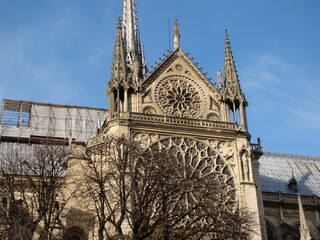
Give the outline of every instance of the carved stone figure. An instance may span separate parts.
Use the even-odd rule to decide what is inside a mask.
[[[178,19],[175,19],[174,24],[174,33],[175,35],[179,35],[180,34],[179,31],[180,33],[179,24],[177,20]]]
[[[250,181],[250,177],[249,160],[247,151],[243,151],[241,155],[242,170],[243,178],[244,181]]]

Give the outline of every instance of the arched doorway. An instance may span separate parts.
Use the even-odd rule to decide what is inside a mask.
[[[63,240],[87,240],[87,238],[83,231],[80,228],[76,227],[72,227],[68,229],[65,233],[63,237]]]

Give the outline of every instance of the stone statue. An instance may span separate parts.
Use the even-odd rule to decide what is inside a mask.
[[[179,29],[179,24],[176,18],[174,21],[174,35],[179,35],[180,30]]]
[[[243,179],[245,181],[250,181],[249,172],[249,162],[248,153],[245,151],[244,150],[241,156],[242,165]]]

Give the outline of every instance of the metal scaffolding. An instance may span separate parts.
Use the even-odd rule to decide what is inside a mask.
[[[0,141],[10,138],[13,141],[19,142],[21,139],[28,140],[46,138],[67,139],[71,137],[75,142],[84,142],[86,139],[95,135],[102,122],[107,118],[107,109],[78,106],[55,104],[5,99],[1,102],[0,117]]]

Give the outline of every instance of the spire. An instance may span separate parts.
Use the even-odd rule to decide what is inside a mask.
[[[224,71],[225,83],[224,81],[225,91],[225,95],[233,100],[237,99],[240,100],[242,94],[236,68],[231,49],[228,32],[226,29],[225,34],[225,56]]]
[[[140,37],[140,33],[139,29],[137,25],[137,20],[134,0],[123,0],[123,9],[122,30],[123,38],[126,45],[126,60],[128,68],[132,71],[138,72],[139,78],[143,78],[146,73],[146,63],[141,45]]]
[[[128,52],[132,52],[139,51],[140,44],[140,40],[138,34],[137,21],[136,16],[136,12],[134,2],[134,0],[124,0],[123,5],[123,34],[125,38]]]
[[[126,59],[126,51],[123,39],[122,33],[122,29],[120,17],[118,19],[118,24],[117,28],[116,39],[114,49],[113,61],[112,68],[111,78],[109,82],[109,87],[108,85],[109,90],[113,90],[111,89],[113,86],[117,87],[121,84],[124,84],[126,81],[127,72]]]
[[[236,123],[240,123],[241,130],[247,130],[248,128],[247,124],[246,107],[248,104],[245,99],[245,97],[241,89],[232,53],[230,44],[229,37],[227,30],[226,29],[225,36],[225,51],[224,74],[224,87],[223,98],[225,105],[225,121],[232,121]]]
[[[175,19],[174,24],[174,49],[176,49],[180,48],[180,35],[179,28],[179,24],[177,20],[178,19]]]
[[[303,240],[310,240],[312,239],[310,233],[309,227],[308,227],[304,212],[301,197],[299,193],[298,198],[299,211],[300,221],[300,239]]]

